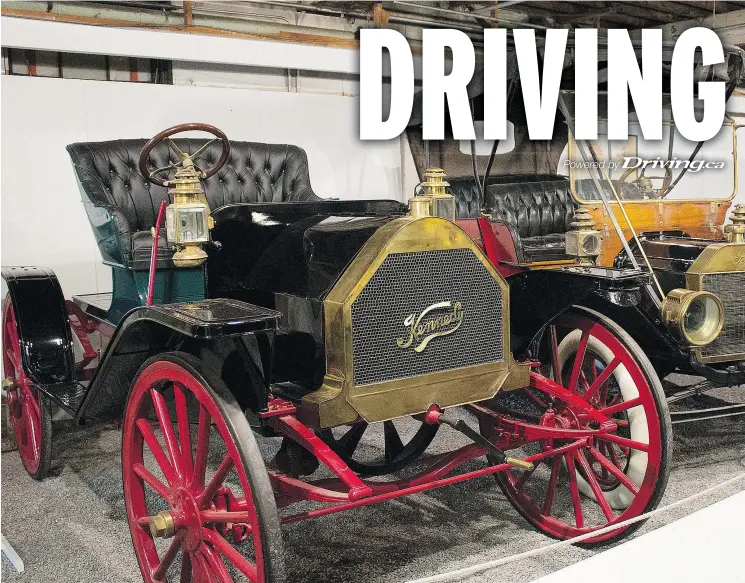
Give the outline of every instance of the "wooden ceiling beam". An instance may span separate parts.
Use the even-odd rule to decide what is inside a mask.
[[[692,19],[709,15],[708,9],[698,6],[690,6],[682,2],[656,1],[650,1],[641,3],[633,3],[638,5],[641,4],[645,7],[680,17],[679,19]]]
[[[658,23],[666,23],[678,21],[679,17],[671,12],[658,10],[645,4],[641,7],[638,3],[632,2],[615,2],[619,14],[624,14],[641,18],[652,20]]]

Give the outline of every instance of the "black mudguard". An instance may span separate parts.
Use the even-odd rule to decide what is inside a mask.
[[[17,320],[21,351],[22,364],[26,373],[35,384],[48,391],[52,391],[54,385],[75,382],[73,341],[63,293],[56,276],[50,269],[38,267],[8,267],[2,269],[2,276],[6,282]]]
[[[210,299],[199,302],[138,307],[127,313],[116,329],[77,414],[78,420],[91,419],[102,421],[120,418],[136,372],[147,359],[162,352],[178,350],[189,352],[209,361],[211,354],[217,361],[209,364],[217,368],[219,373],[224,364],[220,359],[219,344],[246,345],[234,341],[249,334],[257,338],[258,356],[245,353],[247,367],[265,371],[264,378],[270,369],[276,323],[281,313],[235,300]],[[252,396],[236,394],[239,404]],[[252,387],[258,390],[265,388],[265,379],[261,379],[263,387]]]
[[[627,307],[636,305],[640,300],[642,287],[648,283],[649,277],[641,271],[626,269],[614,269],[576,266],[553,270],[533,270],[511,276],[508,280],[510,286],[511,326],[511,348],[514,354],[521,355],[549,322],[573,305],[588,305],[588,298],[593,297],[607,304]]]

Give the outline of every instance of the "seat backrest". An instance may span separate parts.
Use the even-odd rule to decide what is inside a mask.
[[[127,139],[101,142],[76,143],[67,146],[81,189],[84,202],[104,259],[117,263],[130,264],[133,256],[132,246],[135,232],[149,232],[155,222],[161,202],[168,197],[166,188],[151,183],[142,176],[138,168],[138,160],[146,139]],[[296,146],[232,141],[228,161],[216,174],[202,182],[211,210],[234,203],[305,201],[320,199],[313,191],[310,182],[307,156],[304,150]],[[148,163],[151,168],[162,168],[178,161],[176,154],[164,141],[151,151]],[[216,142],[210,145],[194,159],[198,167],[205,169],[219,158],[222,144]],[[207,143],[207,139],[175,139],[175,143],[181,150],[190,154],[196,152]],[[110,213],[112,228],[101,228],[101,208]]]
[[[502,220],[516,227],[521,237],[541,236],[556,233],[564,233],[569,231],[575,208],[575,204],[570,192],[568,180],[553,176],[536,176],[537,180],[530,180],[530,177],[504,177],[491,177],[485,191],[483,208],[479,209],[479,192],[473,177],[449,178],[450,191],[456,199],[456,211],[458,218],[472,218],[480,216],[482,210],[496,220]]]
[[[228,161],[218,172],[203,183],[210,208],[215,209],[231,203],[302,201],[318,199],[310,184],[307,156],[304,150],[296,146],[233,141]],[[120,211],[126,219],[132,231],[149,230],[154,223],[161,201],[167,197],[166,188],[151,184],[138,171],[138,160],[146,139],[128,139],[100,142],[77,143],[66,146],[85,195],[94,205]],[[151,152],[149,162],[150,168],[161,168],[178,161],[175,153],[164,141]],[[213,142],[194,162],[203,169],[215,162],[220,155],[221,145]],[[186,153],[197,152],[208,140],[202,139],[175,139],[177,146]]]

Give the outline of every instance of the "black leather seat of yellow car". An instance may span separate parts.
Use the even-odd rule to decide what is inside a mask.
[[[545,175],[503,175],[490,178],[485,191],[483,211],[492,220],[504,222],[511,227],[519,260],[525,262],[554,260],[567,258],[565,251],[565,234],[570,228],[575,208],[575,204],[569,189],[569,181],[561,177]],[[475,218],[481,216],[480,195],[473,177],[448,178],[451,193],[456,198],[456,218]]]
[[[155,223],[161,202],[168,199],[167,189],[149,182],[143,177],[138,168],[139,155],[146,141],[142,138],[99,142],[77,143],[66,146],[81,187],[82,197],[105,261],[139,268],[148,268],[152,244],[151,228]],[[210,209],[237,203],[307,201],[320,200],[311,187],[306,153],[302,148],[290,145],[232,141],[228,161],[216,174],[202,182]],[[161,168],[178,161],[175,153],[164,141],[150,153],[149,168]],[[194,159],[198,167],[205,168],[217,162],[221,152],[221,143],[213,143]],[[192,153],[203,147],[208,139],[175,139],[175,143],[183,152]],[[159,242],[158,260],[169,260],[172,254],[163,232]]]

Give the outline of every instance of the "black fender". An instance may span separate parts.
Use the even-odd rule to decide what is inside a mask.
[[[7,284],[9,294],[16,316],[20,343],[22,364],[27,375],[36,385],[47,386],[75,382],[74,353],[72,335],[63,292],[56,276],[51,269],[40,267],[4,267],[1,273]]]
[[[639,303],[642,296],[641,290],[649,281],[648,275],[638,270],[601,268],[595,267],[573,266],[552,270],[532,270],[513,275],[507,280],[510,286],[510,300],[511,312],[510,317],[511,351],[520,356],[542,332],[547,324],[560,314],[574,305],[587,305],[587,299],[591,297],[601,298],[603,302],[614,305],[633,306]]]
[[[79,420],[90,419],[105,421],[120,418],[136,373],[145,361],[158,353],[178,350],[188,352],[202,359],[220,374],[224,364],[225,345],[230,344],[245,359],[244,366],[254,372],[261,371],[261,387],[254,383],[241,387],[245,391],[266,389],[266,383],[270,370],[276,324],[281,313],[235,300],[210,299],[198,302],[138,307],[127,313],[116,328],[76,415]],[[251,352],[240,339],[247,336],[256,336],[257,352]],[[243,405],[257,400],[237,390],[236,399]]]
[[[647,289],[642,289],[642,301],[633,305],[622,305],[614,304],[597,295],[588,296],[581,305],[599,312],[621,325],[645,352],[657,371],[660,378],[664,378],[668,374],[677,368],[686,373],[698,374],[691,370],[687,347],[679,346],[661,324],[659,308],[653,308],[646,300],[649,293]]]

